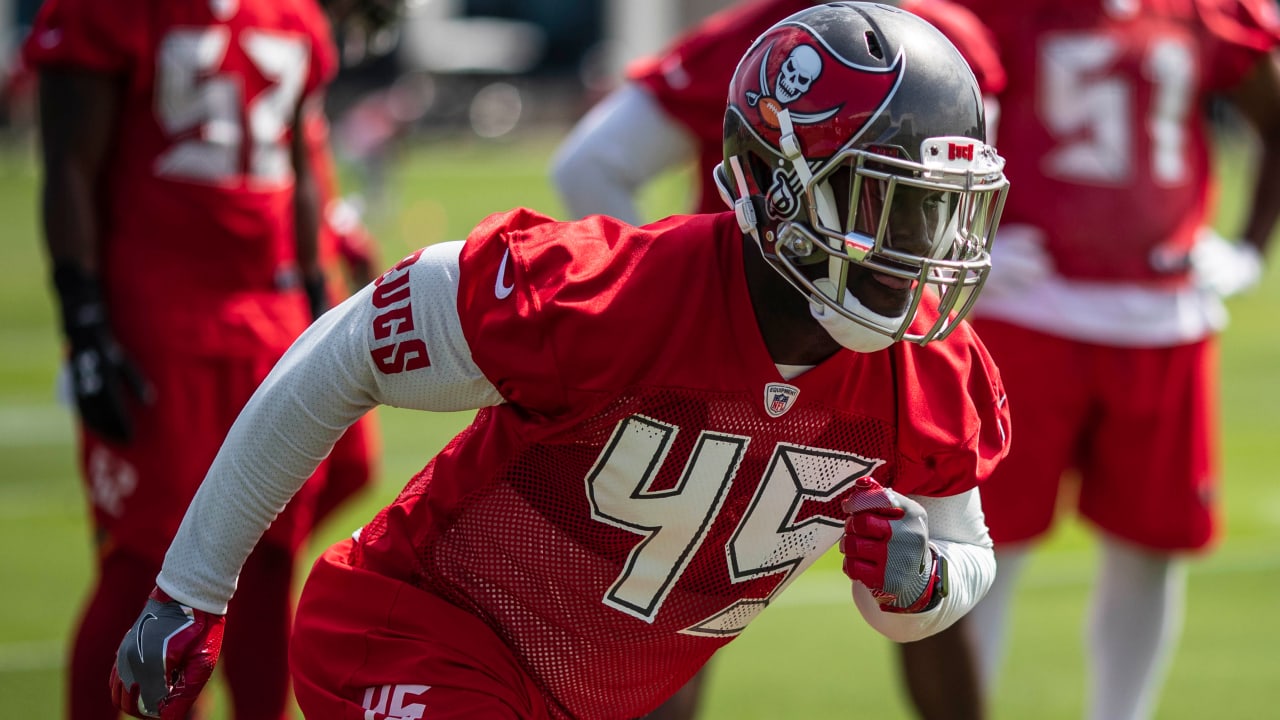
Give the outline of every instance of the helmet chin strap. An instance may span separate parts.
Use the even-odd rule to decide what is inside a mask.
[[[780,149],[790,163],[793,171],[799,180],[802,188],[811,186],[813,176],[795,133],[789,110],[783,108],[777,115],[781,134],[779,140]],[[821,187],[814,187],[814,193],[817,213],[821,222],[832,229],[841,227],[836,214],[836,206],[828,188],[825,184]]]
[[[727,159],[729,163],[737,189],[737,200],[733,199],[724,186],[719,172],[714,174],[717,185],[723,199],[733,207],[740,230],[744,233],[760,244],[758,221],[754,205],[750,196],[750,189],[739,159],[736,155]]]
[[[794,126],[788,109],[784,108],[777,115],[781,133],[779,143],[780,149],[788,160],[802,187],[811,187],[813,176],[794,132]],[[824,183],[819,187],[813,187],[815,205],[819,220],[829,228],[843,228],[842,224],[838,221],[834,199],[828,186]],[[845,291],[845,283],[847,275],[847,262],[833,255],[828,260],[828,278],[831,289],[829,296],[832,302],[845,303],[848,297]],[[842,250],[839,242],[831,239],[828,243],[833,249]],[[839,313],[833,313],[837,318]]]

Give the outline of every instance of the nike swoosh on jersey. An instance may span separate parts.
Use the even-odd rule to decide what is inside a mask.
[[[497,299],[502,300],[507,298],[512,292],[514,288],[514,283],[507,285],[502,284],[505,276],[510,255],[509,247],[504,253],[502,260],[499,267],[495,281],[494,292]]]

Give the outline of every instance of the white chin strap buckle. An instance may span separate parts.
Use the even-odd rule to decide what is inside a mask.
[[[754,205],[749,198],[744,197],[735,201],[734,206],[735,215],[740,229],[743,233],[749,235],[757,231],[757,218]]]
[[[758,220],[754,205],[750,198],[750,189],[740,162],[738,156],[731,156],[728,161],[733,174],[739,197],[733,202],[733,207],[740,230],[750,237],[754,237],[758,231]]]

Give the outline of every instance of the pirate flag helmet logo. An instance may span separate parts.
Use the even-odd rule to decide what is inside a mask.
[[[873,3],[838,2],[811,7],[780,21],[758,38],[740,60],[730,85],[724,125],[724,159],[713,175],[723,199],[735,211],[741,230],[759,244],[766,260],[812,302],[880,335],[923,343],[946,336],[971,306],[990,269],[989,251],[1007,188],[1002,159],[986,144],[982,97],[971,69],[954,45],[926,20],[896,8]],[[856,298],[858,285],[871,274],[907,292],[874,308]],[[934,318],[922,327],[912,327],[922,302]]]
[[[900,80],[903,58],[900,53],[889,67],[860,66],[844,58],[827,46],[810,29],[803,26],[788,26],[774,38],[747,55],[739,69],[731,93],[742,100],[738,105],[758,113],[758,126],[767,140],[776,144],[780,130],[779,113],[785,107],[793,124],[818,125],[829,123],[846,126],[821,135],[825,140],[836,141],[843,135],[857,134],[858,127],[848,127],[849,123],[869,120],[888,102]],[[810,151],[816,155],[830,154],[836,147],[815,147]],[[847,90],[855,86],[861,91],[854,97]],[[751,83],[740,88],[738,78]]]

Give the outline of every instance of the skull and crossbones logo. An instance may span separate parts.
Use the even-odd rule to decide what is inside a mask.
[[[782,65],[775,83],[774,97],[782,103],[791,103],[806,92],[814,81],[821,75],[823,64],[821,56],[809,45],[800,45],[794,48]]]
[[[798,100],[809,90],[822,74],[824,66],[823,56],[809,44],[802,44],[794,47],[778,69],[771,93],[767,76],[768,58],[773,48],[772,44],[765,52],[759,71],[759,92],[746,91],[747,103],[754,108],[758,106],[766,120],[776,127],[776,114],[782,107]],[[823,121],[838,112],[838,107],[822,113],[791,113],[793,120],[802,123],[815,123]]]

